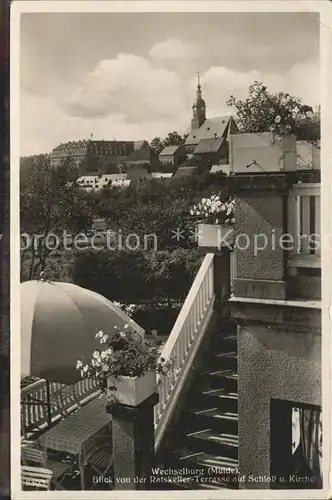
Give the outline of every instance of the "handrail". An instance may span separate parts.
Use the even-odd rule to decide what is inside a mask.
[[[66,390],[68,386],[55,382],[49,382],[48,388],[46,379],[40,379],[21,389],[21,433],[25,434],[44,427],[52,420],[61,416],[64,410],[68,410],[76,405],[78,401],[83,402],[98,392],[98,388],[95,381],[91,379],[84,379],[73,385],[73,394],[64,393],[62,398],[58,397],[62,390]]]
[[[174,359],[174,366],[166,375],[162,375],[158,377],[159,389],[159,402],[155,407],[155,447],[158,448],[176,405],[177,400],[185,382],[186,376],[190,369],[199,346],[210,320],[213,310],[213,305],[215,296],[214,291],[214,277],[213,264],[214,254],[208,253],[205,257],[184,303],[177,319],[160,356],[167,360]]]

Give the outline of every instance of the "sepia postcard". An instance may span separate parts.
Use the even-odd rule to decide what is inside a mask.
[[[325,499],[330,498],[331,420],[331,212],[332,10],[330,2],[238,1],[14,1],[11,6],[11,489],[12,499],[169,498],[220,499],[224,498]]]

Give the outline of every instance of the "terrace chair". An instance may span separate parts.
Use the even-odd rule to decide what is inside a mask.
[[[108,443],[104,443],[90,453],[85,460],[85,465],[90,466],[99,478],[106,477],[111,471],[111,474],[114,478],[113,465],[113,454],[111,445]],[[106,483],[111,489],[115,488],[112,481]],[[92,490],[98,483],[91,485]]]
[[[39,467],[27,466],[21,466],[21,480],[22,490],[28,490],[26,489],[34,490],[38,489],[39,490],[51,490],[52,471],[51,470]]]
[[[63,489],[62,483],[65,478],[69,473],[72,468],[72,464],[62,462],[51,459],[49,459],[47,453],[44,451],[35,447],[25,446],[21,448],[21,457],[23,465],[28,466],[36,464],[40,467],[50,470],[52,473],[52,477],[51,481],[56,489]]]

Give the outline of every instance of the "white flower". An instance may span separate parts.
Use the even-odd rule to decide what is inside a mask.
[[[205,198],[202,199],[202,204],[205,204],[207,201],[207,199]]]
[[[76,364],[76,369],[80,369],[84,366],[83,365],[82,361],[78,360]]]
[[[96,350],[96,351],[93,352],[93,358],[98,359],[100,356],[100,352]]]
[[[125,336],[127,335],[123,332],[120,332],[120,336],[123,338],[127,337]]]
[[[101,331],[99,331],[95,336],[95,338],[102,338],[104,335],[105,334]]]
[[[110,356],[113,355],[113,351],[114,352],[112,348],[109,348],[104,352],[108,355],[106,356]]]
[[[192,208],[190,211],[190,215],[194,216],[192,215],[194,215],[194,211]]]
[[[103,364],[102,367],[102,371],[107,372],[109,371],[109,365],[105,364]]]
[[[100,343],[106,343],[107,339],[108,341],[109,336],[106,334],[100,339]]]
[[[82,369],[83,373],[87,373],[89,369],[89,366],[88,365],[84,365]]]
[[[208,199],[206,202],[207,206],[211,206],[212,202],[211,199]]]
[[[277,115],[275,118],[275,123],[277,123],[277,124],[281,122],[281,118],[280,115]]]

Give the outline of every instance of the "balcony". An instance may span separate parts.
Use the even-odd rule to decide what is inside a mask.
[[[294,244],[291,249],[287,251],[287,279],[288,295],[300,299],[302,298],[321,299],[321,249],[324,243],[321,237],[321,208],[320,187],[320,183],[297,183],[292,186],[288,197],[287,224],[288,232],[293,238]]]

